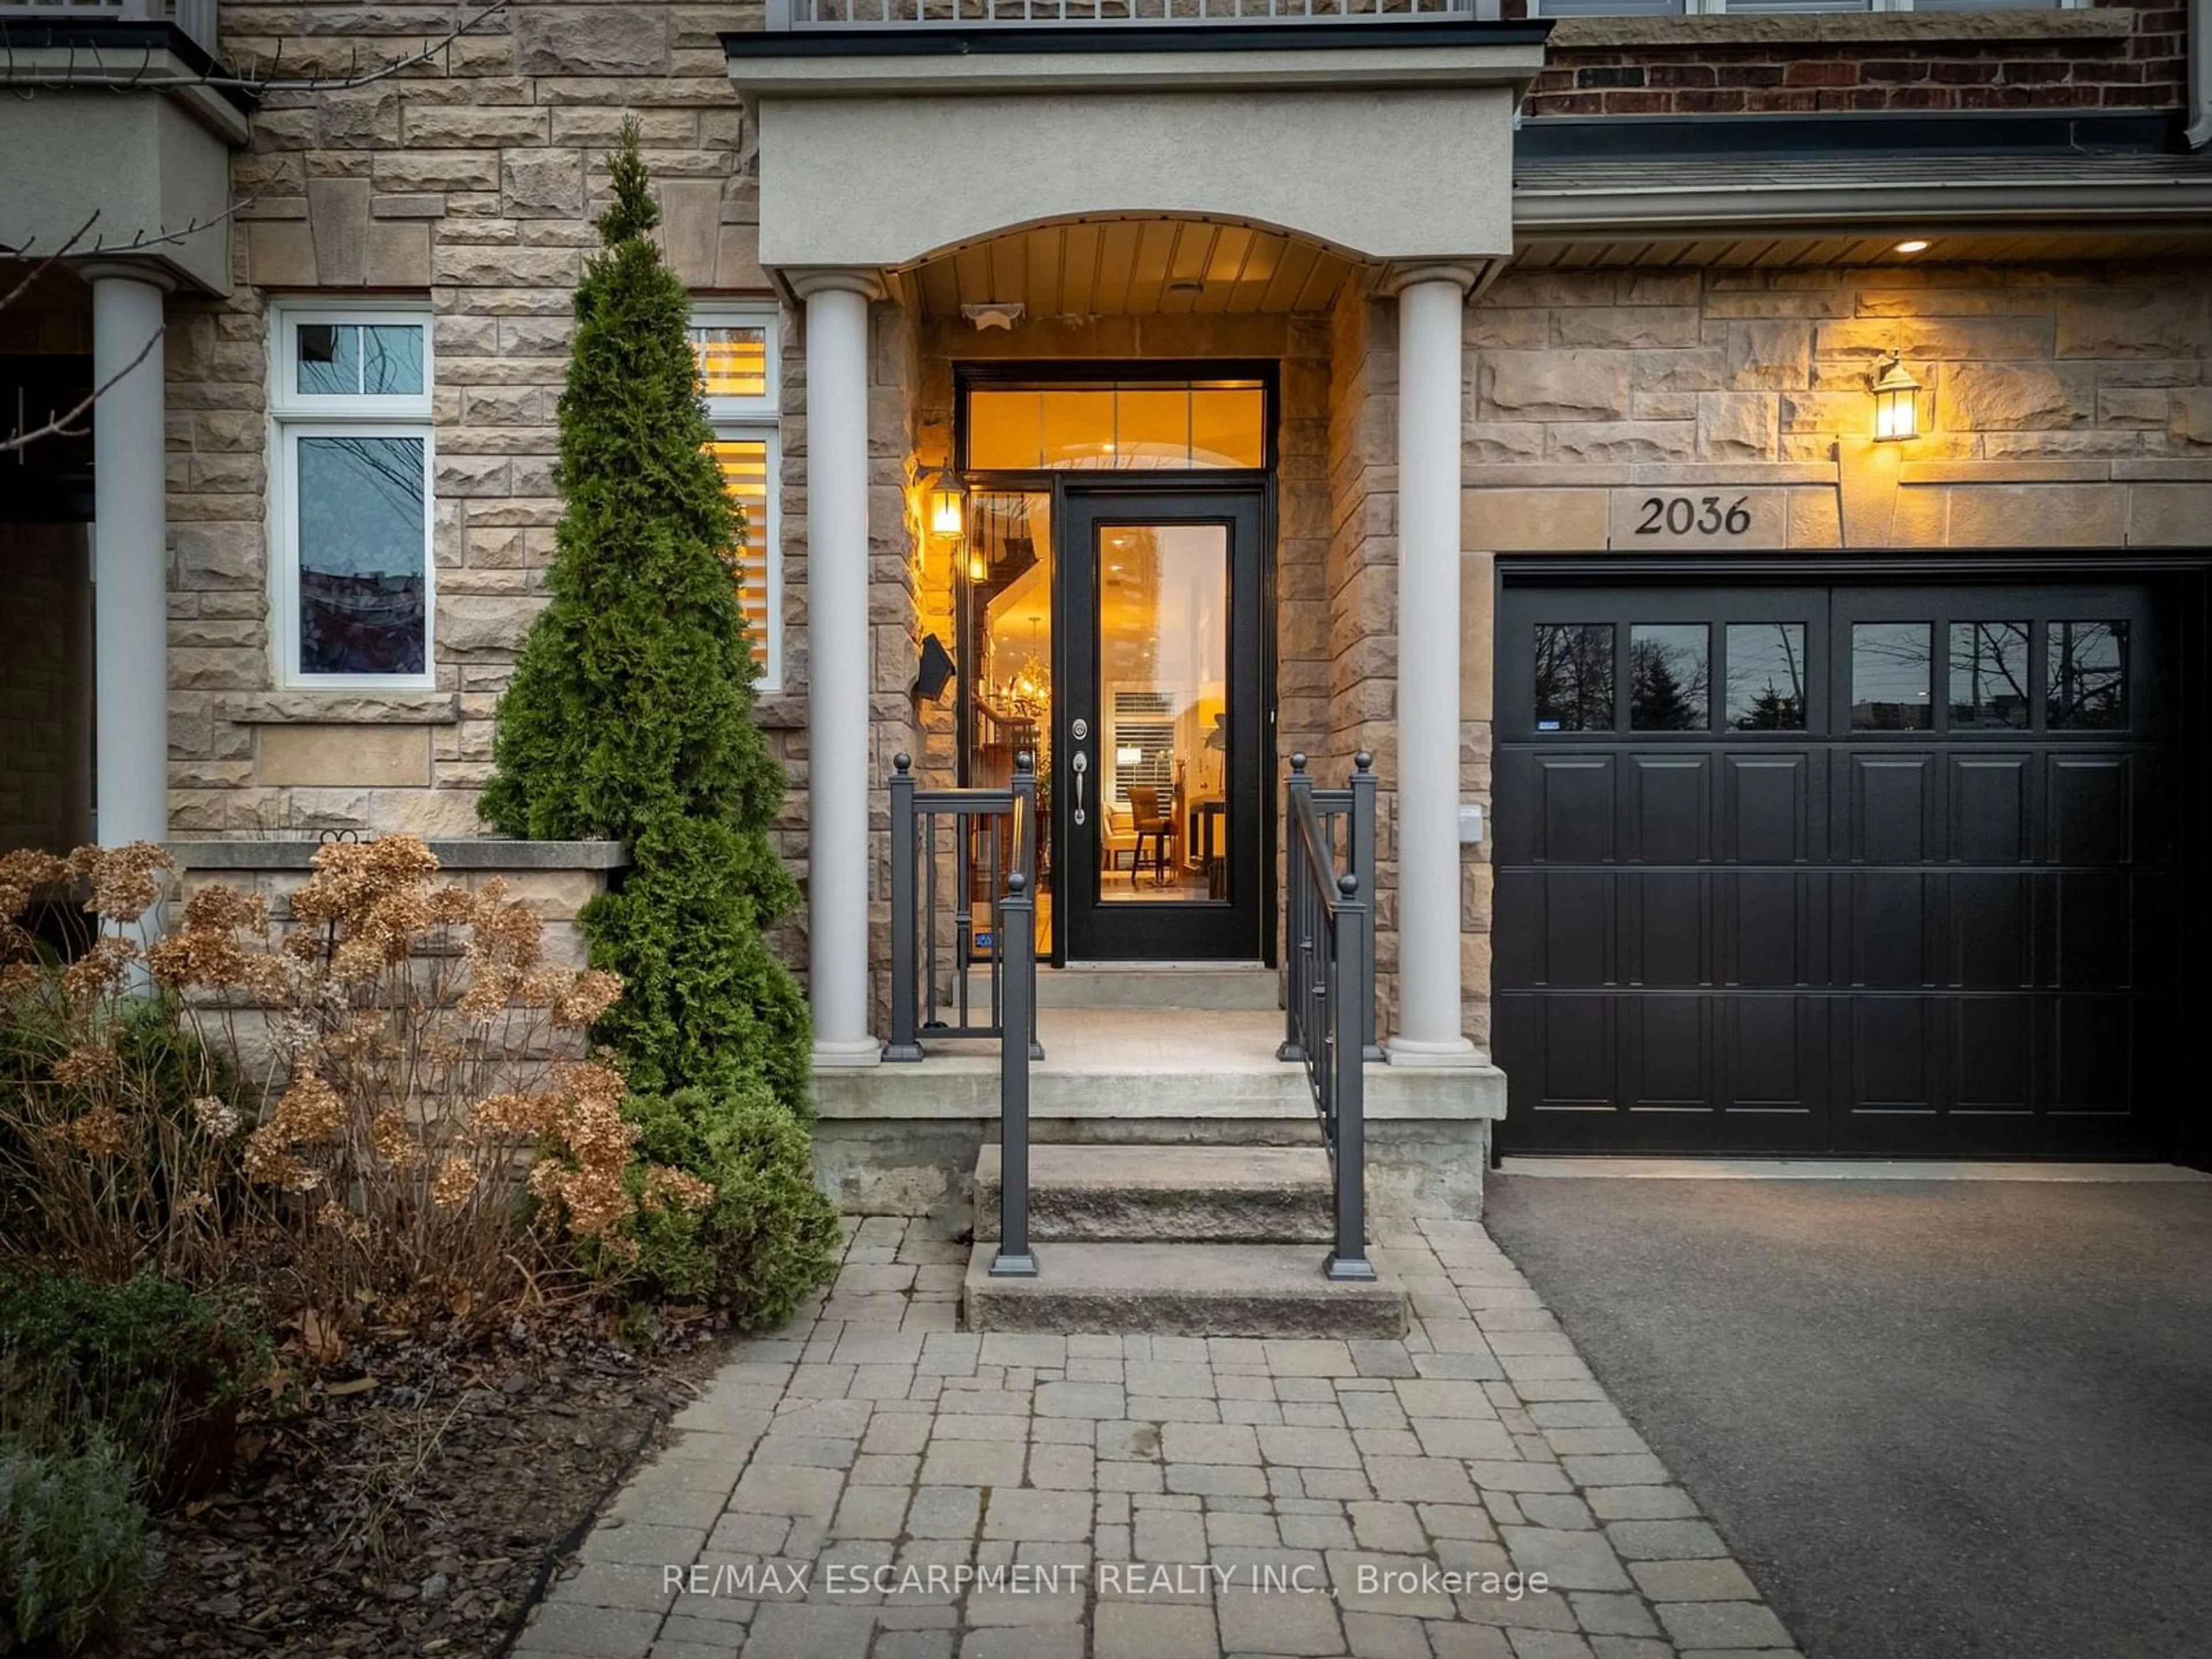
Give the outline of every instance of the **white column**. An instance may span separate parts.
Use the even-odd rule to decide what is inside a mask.
[[[1398,825],[1399,1030],[1388,1046],[1393,1064],[1431,1066],[1473,1064],[1478,1057],[1462,1032],[1461,999],[1461,863],[1457,833],[1460,768],[1461,549],[1462,316],[1474,273],[1458,266],[1434,266],[1405,271],[1395,281],[1400,310],[1398,468]]]
[[[868,511],[868,312],[883,290],[872,272],[848,270],[795,274],[793,284],[805,307],[807,452],[810,961],[814,1063],[817,1067],[874,1065],[881,1058],[879,1040],[870,1033],[869,903],[870,554]]]
[[[166,453],[163,347],[155,337],[164,325],[165,276],[143,266],[96,263],[79,270],[92,286],[94,311],[93,385],[102,389],[92,413],[94,459],[94,595],[97,841],[105,846],[167,840]]]

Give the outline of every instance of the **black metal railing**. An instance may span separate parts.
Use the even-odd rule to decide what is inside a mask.
[[[1031,755],[1021,753],[1008,787],[921,791],[908,754],[896,755],[890,782],[892,986],[891,1035],[883,1051],[886,1060],[920,1060],[922,1037],[997,1037],[1000,1042],[1001,1173],[1000,1243],[989,1272],[995,1277],[1036,1277],[1038,1268],[1028,1239],[1030,1064],[1044,1057],[1036,1033],[1036,908],[1037,787]],[[978,1023],[971,1000],[978,967],[985,970],[987,1019]]]
[[[1365,1252],[1364,1067],[1375,1042],[1374,880],[1375,787],[1370,756],[1362,752],[1348,788],[1336,792],[1315,789],[1303,754],[1292,756],[1285,815],[1287,852],[1283,944],[1285,1037],[1278,1057],[1304,1063],[1334,1177],[1334,1246],[1323,1272],[1334,1279],[1372,1279],[1377,1275]]]
[[[1008,1027],[1010,976],[1014,972],[1006,912],[1013,873],[1023,874],[1033,924],[1037,784],[1030,755],[1018,756],[1014,777],[1006,787],[921,791],[914,777],[910,756],[899,754],[890,782],[892,983],[891,1030],[883,1057],[890,1061],[920,1061],[923,1038],[1000,1037]],[[1021,972],[1030,980],[1025,1012],[1012,1029],[1027,1031],[1030,1057],[1043,1058],[1035,1036],[1034,935]]]

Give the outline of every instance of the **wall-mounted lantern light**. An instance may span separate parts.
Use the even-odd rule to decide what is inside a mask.
[[[1903,368],[1900,354],[1893,349],[1869,379],[1869,389],[1876,403],[1875,437],[1877,441],[1903,440],[1916,436],[1917,423],[1917,395],[1923,387]]]
[[[940,473],[927,495],[927,522],[930,536],[939,539],[958,539],[965,534],[965,485],[950,471]]]

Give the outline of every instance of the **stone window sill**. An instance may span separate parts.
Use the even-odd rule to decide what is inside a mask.
[[[291,690],[258,693],[227,699],[217,708],[218,718],[239,725],[285,724],[456,725],[460,717],[457,694],[441,691],[378,693],[356,691],[326,692]]]
[[[485,870],[503,872],[621,869],[629,862],[623,842],[612,841],[528,842],[485,837],[465,840],[436,839],[426,842],[445,872]],[[177,840],[167,843],[167,850],[180,867],[195,871],[308,869],[323,843],[319,838],[307,838],[240,836],[216,840]]]
[[[2136,13],[2128,8],[2102,8],[2051,10],[1614,16],[1575,16],[1557,21],[1547,44],[1554,52],[1585,49],[1735,47],[1761,46],[2073,40],[2126,39],[2134,33]]]

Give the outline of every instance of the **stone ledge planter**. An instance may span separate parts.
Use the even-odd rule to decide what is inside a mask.
[[[533,905],[545,921],[547,960],[565,966],[582,968],[589,955],[574,919],[586,902],[606,889],[613,874],[629,863],[624,845],[614,841],[530,842],[486,837],[427,841],[445,876],[471,884],[495,878],[505,880],[514,896]],[[227,884],[265,893],[278,917],[285,915],[289,894],[308,878],[315,853],[325,843],[311,833],[282,837],[244,836],[170,842],[167,849],[179,868],[183,896],[207,884]]]

